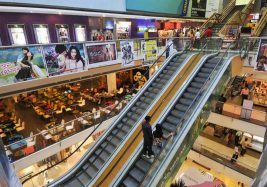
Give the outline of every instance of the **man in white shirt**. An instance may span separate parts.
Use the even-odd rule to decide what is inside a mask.
[[[199,48],[200,46],[200,42],[201,34],[198,28],[197,31],[195,34],[195,44],[196,48]]]

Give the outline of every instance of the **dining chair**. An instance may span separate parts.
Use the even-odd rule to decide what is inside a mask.
[[[94,113],[94,118],[93,116],[94,120],[100,119],[99,118],[101,117],[100,110],[98,110],[98,111]]]
[[[16,128],[16,131],[19,132],[25,129],[25,122],[23,121],[21,125],[21,126]]]
[[[21,126],[21,119],[19,118],[17,123],[15,123],[16,128]]]
[[[77,104],[81,107],[85,106],[85,100],[84,98],[80,104]]]

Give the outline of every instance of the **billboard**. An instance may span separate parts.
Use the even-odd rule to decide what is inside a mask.
[[[86,47],[87,52],[89,61],[89,65],[92,66],[109,65],[114,64],[119,62],[115,61],[117,60],[117,55],[116,46],[115,42],[108,42],[110,43],[92,44],[87,44]]]
[[[207,0],[192,0],[192,4],[191,15],[193,17],[205,17],[206,9]]]
[[[26,81],[38,78],[42,78],[47,77],[46,67],[45,67],[43,59],[42,51],[42,47],[32,46],[34,47],[22,47],[8,48],[4,48],[0,49],[0,84],[1,86],[15,83],[23,81]]]
[[[121,41],[120,44],[121,51],[122,55],[121,54],[122,62],[123,66],[133,66],[134,64],[134,46],[133,41]]]
[[[55,45],[48,45],[43,47],[43,50],[45,62],[49,76],[59,75],[82,71],[87,70],[88,66],[88,62],[86,58],[85,59],[85,54],[83,46],[83,44],[59,44]]]

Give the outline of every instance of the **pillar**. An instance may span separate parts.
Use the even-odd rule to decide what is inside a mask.
[[[117,90],[116,79],[116,73],[110,73],[112,74],[108,74],[107,77],[107,81],[108,91],[109,93],[113,91]]]

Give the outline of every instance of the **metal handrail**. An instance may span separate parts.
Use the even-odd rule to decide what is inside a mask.
[[[200,143],[196,143],[196,141],[193,146],[193,150],[196,150],[201,152],[201,150],[197,149],[196,146],[200,146],[200,149],[204,148],[203,149],[205,150],[215,154],[228,160],[231,160],[231,156],[229,156],[215,150]],[[257,168],[249,165],[245,163],[240,161],[241,160],[237,160],[237,162],[236,163],[242,166],[246,166],[245,167],[250,169],[251,170],[256,171]]]
[[[180,125],[186,120],[188,120],[189,119],[185,119],[186,115],[191,113],[192,108],[191,108],[195,103],[196,99],[198,99],[200,97],[201,93],[204,89],[204,88],[207,84],[211,77],[214,73],[216,69],[219,65],[225,56],[228,52],[229,48],[230,50],[231,45],[230,44],[228,48],[225,52],[220,60],[216,65],[211,73],[205,82],[202,87],[198,92],[191,104],[183,116],[183,117],[179,122],[176,129],[175,134],[178,134],[180,129]],[[162,149],[158,157],[154,160],[152,165],[151,168],[153,168],[153,165],[155,165],[163,153],[167,151],[164,149]],[[167,147],[168,147],[168,143],[169,145],[172,139],[173,141],[173,138],[168,140],[167,141],[165,145]],[[150,169],[150,172],[147,173],[144,180],[143,179],[143,183],[148,177],[152,169]],[[157,171],[158,173],[158,170]]]
[[[85,139],[78,147],[65,158],[61,160],[61,161],[57,163],[47,167],[47,168],[42,170],[28,178],[21,183],[23,184],[29,180],[41,174],[46,171],[63,162],[69,158],[81,148],[84,144],[95,132],[102,124],[103,124],[104,120],[103,118],[100,123],[97,126]],[[173,44],[173,43],[167,47],[164,51],[153,63],[150,67],[145,73],[144,76],[148,74],[149,74],[149,72],[150,68],[154,66],[159,60]],[[138,85],[138,80],[133,86],[130,91],[130,93],[132,93]],[[112,111],[107,115],[107,117],[111,115]],[[125,108],[124,110],[126,110]]]

